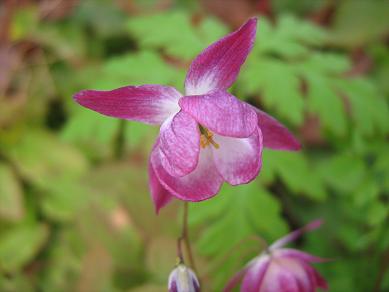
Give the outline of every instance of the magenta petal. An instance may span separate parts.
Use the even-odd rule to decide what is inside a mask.
[[[289,272],[293,274],[294,277],[299,290],[297,291],[302,292],[314,292],[315,290],[315,282],[312,278],[311,274],[309,270],[307,270],[306,265],[301,261],[296,259],[290,258],[282,258],[278,257],[277,260],[278,264],[286,271],[284,272]]]
[[[306,292],[303,290],[299,290],[299,285],[297,281],[293,270],[291,270],[284,266],[285,263],[282,262],[277,259],[272,259],[272,260],[267,270],[266,276],[263,280],[261,288],[255,291],[272,292],[281,292],[279,291],[288,292]],[[300,270],[302,269],[297,266]],[[292,265],[295,267],[297,265]]]
[[[310,263],[317,263],[329,261],[329,259],[326,259],[315,256],[295,249],[287,248],[281,248],[283,249],[278,249],[273,252],[273,254],[279,257],[290,258]]]
[[[179,111],[178,101],[181,96],[179,92],[172,87],[156,85],[145,85],[141,86],[128,86],[109,91],[83,90],[74,95],[74,99],[81,105],[85,107],[105,115],[118,118],[138,121],[150,124],[160,124],[170,116]]]
[[[255,292],[262,291],[261,288],[263,285],[264,281],[267,276],[267,274],[270,264],[270,257],[266,255],[260,257],[254,261],[248,269],[246,274],[243,280],[242,285],[240,291],[243,292]]]
[[[283,246],[292,241],[293,241],[302,235],[303,233],[314,230],[320,227],[322,223],[322,220],[316,220],[311,222],[305,226],[290,233],[274,242],[270,247],[271,250],[274,250]]]
[[[234,185],[244,184],[249,182],[256,178],[260,170],[262,163],[262,136],[258,127],[249,138],[234,138],[217,135],[214,135],[214,141],[219,145],[219,149],[212,148],[215,164],[220,174],[229,184]]]
[[[312,267],[308,264],[304,262],[301,263],[301,264],[304,268],[311,281],[314,288],[318,287],[323,289],[326,290],[328,289],[328,285],[325,279]],[[315,291],[315,289],[311,290],[314,291]]]
[[[311,266],[311,272],[315,280],[316,287],[322,288],[322,289],[326,290],[328,289],[328,285],[326,280],[313,268]]]
[[[173,195],[182,200],[189,201],[200,201],[208,199],[217,194],[223,182],[222,178],[214,165],[212,154],[212,152],[208,147],[200,151],[200,154],[198,164],[194,171],[187,175],[182,177],[174,177],[168,174],[162,165],[160,157],[159,144],[157,140],[157,144],[151,154],[151,160],[154,170],[162,185]]]
[[[254,107],[256,111],[258,118],[258,124],[261,129],[263,136],[264,147],[269,148],[276,150],[283,150],[296,151],[301,149],[301,145],[289,130],[274,118],[266,113]]]
[[[241,66],[245,61],[254,44],[256,32],[257,18],[252,18],[236,31],[224,37],[211,45],[198,55],[191,65],[186,78],[185,85],[187,95],[197,95],[207,93],[214,89],[218,89],[225,90],[231,86],[239,73]]]
[[[149,163],[149,184],[152,198],[155,208],[156,213],[158,214],[160,209],[166,205],[174,198],[161,184],[158,179],[150,162]]]
[[[186,96],[180,99],[179,104],[183,111],[187,112],[201,124],[210,130],[220,135],[241,138],[250,136],[257,127],[257,115],[250,105],[237,99],[237,98],[225,91],[215,91],[206,95]]]
[[[200,131],[197,123],[191,116],[184,112],[180,111],[170,120],[168,120],[162,125],[160,133],[160,148],[159,146],[161,162],[166,171],[173,176],[183,176],[193,171],[197,165],[200,151]]]

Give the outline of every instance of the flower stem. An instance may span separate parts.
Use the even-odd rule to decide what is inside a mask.
[[[195,273],[197,272],[195,263],[193,255],[190,241],[189,236],[188,217],[189,211],[189,204],[188,202],[184,202],[183,220],[182,231],[181,237],[178,240],[178,256],[182,261],[182,254],[181,243],[183,242],[185,245],[186,253],[188,257],[189,264]]]

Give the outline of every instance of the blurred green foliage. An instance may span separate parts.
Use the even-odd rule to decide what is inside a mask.
[[[165,291],[167,276],[175,262],[175,241],[179,233],[181,213],[178,200],[165,209],[158,218],[154,213],[147,186],[147,157],[159,129],[104,117],[76,105],[72,100],[72,94],[83,88],[108,89],[133,84],[157,83],[175,86],[182,90],[185,73],[191,60],[205,47],[229,31],[228,26],[210,14],[204,12],[196,1],[170,1],[170,10],[157,1],[129,1],[128,6],[120,1],[86,0],[44,10],[44,2],[26,1],[24,5],[12,7],[7,42],[0,46],[0,63],[4,64],[0,78],[0,291]],[[384,1],[290,1],[272,1],[272,16],[260,16],[257,42],[232,91],[236,96],[268,111],[291,128],[305,145],[300,153],[265,151],[262,171],[257,180],[248,185],[236,187],[224,186],[220,194],[210,201],[190,205],[191,230],[204,291],[220,291],[228,278],[259,252],[261,247],[251,239],[255,234],[270,242],[315,218],[323,218],[327,224],[297,243],[297,247],[321,256],[336,259],[319,267],[334,292],[357,291],[389,291],[389,233],[388,224],[389,204],[389,89],[387,79],[389,71],[389,50],[382,38],[388,35],[389,3]],[[319,26],[305,16],[332,12],[332,22]]]

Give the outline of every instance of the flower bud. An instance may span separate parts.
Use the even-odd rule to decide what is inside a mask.
[[[255,292],[262,291],[277,292],[281,291],[302,292],[314,292],[317,288],[328,289],[325,279],[310,265],[314,263],[322,262],[326,260],[294,249],[283,247],[288,243],[294,240],[300,236],[305,232],[318,228],[322,221],[315,221],[302,228],[293,232],[278,240],[258,256],[248,263],[245,268],[237,273],[229,282],[223,292],[231,292],[239,282],[242,282],[240,292]]]
[[[184,265],[184,264],[181,263],[177,265],[177,266],[171,273],[169,277],[168,286],[169,292],[199,292],[200,290],[200,285],[198,280],[194,272],[189,268]]]

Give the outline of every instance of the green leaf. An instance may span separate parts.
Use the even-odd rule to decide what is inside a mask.
[[[271,151],[264,151],[263,156],[263,166],[269,169],[266,171],[272,172],[279,176],[290,190],[295,193],[301,193],[307,197],[319,201],[324,201],[327,195],[322,181],[318,175],[313,169],[306,157],[301,153],[278,152],[269,150]]]
[[[24,132],[17,144],[12,147],[5,149],[6,153],[18,169],[23,177],[28,180],[41,186],[45,186],[50,181],[59,177],[72,179],[78,177],[86,171],[88,167],[86,160],[77,149],[73,148],[72,146],[62,142],[55,137],[45,132],[30,129],[28,132]]]
[[[157,14],[150,16],[140,16],[132,18],[128,21],[128,30],[138,41],[143,48],[163,49],[168,54],[179,58],[188,59],[192,59],[207,46],[225,34],[226,30],[220,23],[213,19],[208,19],[197,26],[192,25],[190,15],[183,11],[178,10]],[[179,27],[180,31],[178,34],[176,30]]]
[[[292,15],[282,15],[279,20],[278,27],[278,32],[283,38],[296,40],[311,45],[316,45],[323,44],[327,36],[325,30],[318,26],[312,23],[305,21],[301,21]]]
[[[124,31],[123,27],[126,19],[127,19],[126,15],[122,9],[121,9],[111,1],[107,0],[94,0],[93,2],[83,1],[77,4],[77,8],[75,11],[73,20],[78,24],[81,24],[90,28],[96,33],[98,37],[108,37],[120,33]]]
[[[10,30],[11,36],[13,41],[17,41],[27,37],[31,35],[31,34],[36,28],[38,24],[39,14],[38,16],[38,11],[37,7],[31,6],[27,6],[22,9],[18,9],[17,13],[13,16],[11,25]]]
[[[80,211],[82,207],[84,207],[87,201],[88,201],[89,193],[86,188],[81,185],[80,183],[73,180],[59,179],[48,182],[45,188],[45,195],[41,203],[42,210],[47,216],[55,220],[62,222],[69,221],[75,218],[75,214]]]
[[[382,203],[383,202],[377,201],[373,201],[375,202],[372,202],[368,209],[366,216],[368,223],[373,226],[380,224],[386,222],[384,221],[388,218],[389,212],[389,206]]]
[[[308,106],[311,111],[318,114],[323,125],[327,129],[339,136],[344,136],[346,133],[346,113],[341,98],[331,87],[330,82],[320,75],[315,73],[305,76],[308,83]]]
[[[389,107],[386,101],[381,97],[372,83],[365,79],[344,80],[338,80],[337,85],[347,96],[351,105],[352,117],[356,127],[363,135],[372,136],[375,131],[383,134],[389,132]]]
[[[310,50],[306,45],[315,45],[322,44],[325,39],[326,35],[324,30],[308,22],[301,21],[290,15],[282,15],[279,20],[276,26],[272,26],[269,20],[263,17],[260,19],[258,29],[258,35],[260,39],[254,47],[254,51],[263,54],[269,53],[274,54],[290,59],[308,55]]]
[[[388,33],[389,19],[387,16],[389,13],[389,6],[387,1],[357,1],[348,0],[339,2],[338,8],[335,11],[334,20],[330,37],[330,41],[336,44],[350,48],[359,47],[367,43],[378,39]]]
[[[356,188],[361,182],[365,174],[365,166],[363,162],[360,158],[355,155],[348,153],[341,153],[326,159],[320,163],[318,170],[325,181],[332,187],[341,192],[348,193],[356,190]]]
[[[82,267],[81,266],[83,254],[80,250],[80,235],[75,228],[69,227],[71,228],[62,229],[53,240],[51,246],[47,250],[47,266],[50,267],[42,272],[42,277],[38,284],[41,291],[48,292],[55,290],[64,291],[74,291],[78,283]]]
[[[48,229],[46,225],[29,224],[16,227],[1,235],[0,240],[0,269],[9,272],[14,272],[19,270],[27,264],[38,253],[48,236]]]
[[[211,269],[218,272],[212,272],[213,287],[212,291],[220,291],[230,276],[243,266],[246,262],[259,253],[264,246],[253,238],[258,236],[267,240],[269,243],[287,232],[288,228],[281,216],[281,208],[279,202],[268,192],[260,187],[258,183],[252,182],[251,184],[234,187],[225,185],[217,196],[211,200],[196,204],[191,205],[190,216],[190,221],[191,225],[203,226],[203,231],[197,241],[198,251],[207,256],[212,257]],[[229,261],[224,261],[227,256]]]
[[[351,64],[349,59],[343,55],[339,54],[319,52],[313,52],[300,64],[295,65],[303,72],[306,77],[313,71],[318,74],[323,74],[331,76],[334,76],[338,78],[345,78],[341,76],[351,68]]]
[[[101,67],[97,68],[92,67],[85,70],[82,75],[83,75],[88,87],[99,90],[110,90],[118,87],[131,85],[156,84],[176,86],[178,88],[182,88],[184,81],[185,72],[181,69],[175,68],[167,64],[157,53],[147,50],[143,50],[138,53],[132,53],[123,55],[109,59],[107,62],[103,63]],[[97,69],[98,74],[95,73]]]
[[[302,95],[300,91],[300,82],[298,77],[292,68],[279,60],[268,58],[263,58],[257,59],[251,58],[245,69],[241,74],[240,79],[239,89],[244,95],[257,94],[263,94],[263,100],[267,108],[278,113],[282,117],[289,121],[295,125],[300,125],[303,121],[303,117],[304,103]]]
[[[24,212],[23,194],[22,189],[20,183],[15,175],[9,166],[0,162],[0,218],[11,221],[17,221],[23,218]]]
[[[251,184],[234,187],[225,185],[219,195],[212,200],[193,205],[190,219],[192,224],[206,224],[206,230],[202,235],[198,242],[199,250],[203,253],[209,255],[213,255],[226,252],[237,243],[251,235],[259,234],[270,240],[274,240],[287,231],[287,227],[280,215],[280,206],[277,200],[269,193],[263,189],[256,182]],[[207,224],[210,220],[214,223],[210,225]]]
[[[93,152],[93,157],[99,153],[105,153],[109,152],[109,145],[112,145],[114,137],[119,128],[119,121],[113,118],[103,116],[89,110],[82,108],[78,108],[73,115],[71,120],[67,123],[62,132],[61,136],[65,141],[89,146]]]

